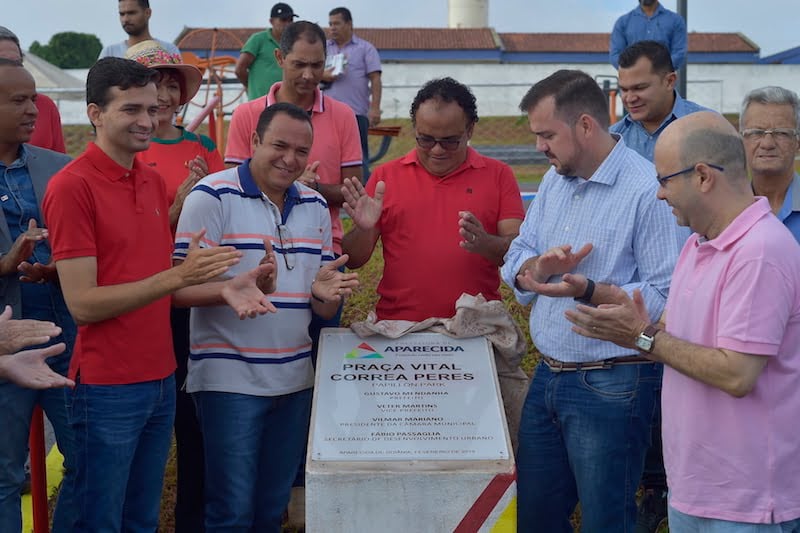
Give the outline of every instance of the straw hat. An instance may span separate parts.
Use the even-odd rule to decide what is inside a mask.
[[[173,69],[179,73],[180,77],[181,92],[180,105],[186,104],[196,95],[202,82],[202,74],[199,69],[194,66],[183,63],[180,55],[171,53],[155,40],[146,40],[128,48],[125,57],[138,62],[148,67],[156,70],[165,69]]]

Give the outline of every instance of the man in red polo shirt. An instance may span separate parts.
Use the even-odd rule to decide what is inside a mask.
[[[406,155],[377,168],[364,189],[357,180],[348,180],[343,190],[346,202],[344,208],[354,221],[354,228],[343,238],[343,249],[350,257],[347,267],[358,268],[369,260],[379,236],[383,241],[384,271],[378,290],[380,298],[376,308],[378,319],[419,321],[432,317],[451,317],[455,312],[455,302],[462,293],[481,294],[488,300],[500,300],[498,268],[511,241],[518,233],[524,214],[518,185],[509,165],[481,155],[467,145],[478,117],[475,98],[466,86],[449,77],[427,82],[415,97],[410,111],[418,146]]]
[[[481,294],[488,300],[500,300],[498,268],[511,242],[518,233],[524,214],[519,188],[509,165],[481,155],[468,145],[478,118],[476,100],[468,87],[450,78],[431,80],[421,88],[410,107],[417,147],[404,156],[377,167],[364,189],[358,179],[347,179],[342,189],[346,201],[344,208],[354,221],[354,228],[342,239],[343,252],[349,255],[348,268],[358,268],[369,260],[379,237],[383,244],[384,265],[383,276],[378,286],[379,300],[376,307],[377,319],[419,321],[432,317],[448,318],[454,315],[456,301],[464,293]],[[498,375],[512,441],[515,445],[527,378],[516,362],[511,369],[504,363]]]
[[[87,77],[87,114],[96,131],[96,141],[88,146],[85,152],[54,176],[48,186],[43,206],[50,233],[52,251],[68,308],[80,327],[68,376],[77,382],[72,398],[70,422],[76,434],[76,475],[75,501],[79,517],[75,531],[156,531],[163,475],[171,437],[175,405],[174,360],[169,322],[170,294],[183,287],[201,283],[224,273],[242,254],[231,247],[198,248],[203,232],[196,234],[186,261],[171,268],[172,241],[164,181],[156,172],[135,160],[135,154],[146,149],[157,123],[156,72],[134,61],[108,57],[94,64]]]

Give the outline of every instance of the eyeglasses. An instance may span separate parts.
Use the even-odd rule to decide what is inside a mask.
[[[749,141],[761,141],[767,134],[772,135],[774,141],[779,142],[788,142],[797,138],[798,134],[797,129],[787,128],[775,128],[771,129],[750,128],[740,131],[743,138]]]
[[[456,151],[464,139],[464,133],[457,138],[450,137],[446,138],[436,138],[425,135],[416,136],[417,145],[424,150],[432,150],[437,143],[446,151]]]
[[[283,258],[287,270],[293,270],[295,266],[295,255],[291,235],[287,226],[283,224],[277,225],[278,235],[281,247],[280,254]]]
[[[688,173],[694,171],[696,167],[701,162],[699,162],[687,168],[669,175],[662,177],[657,175],[656,178],[662,188],[665,186],[667,181],[677,176]],[[721,172],[725,169],[722,167],[717,165],[705,163],[708,167],[712,168]]]

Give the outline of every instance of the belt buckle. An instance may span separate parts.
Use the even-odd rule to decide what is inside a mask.
[[[550,358],[545,358],[545,362],[549,368],[552,373],[560,373],[564,371],[564,362],[560,361]]]
[[[613,367],[615,363],[615,358],[609,358],[611,359],[606,359],[602,361],[603,365],[599,368],[605,370],[609,369]]]

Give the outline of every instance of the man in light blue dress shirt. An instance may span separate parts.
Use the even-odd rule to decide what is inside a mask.
[[[636,518],[635,494],[641,476],[645,452],[650,443],[650,423],[660,376],[659,368],[632,350],[620,348],[612,343],[588,339],[573,332],[563,312],[576,306],[574,299],[596,305],[618,299],[621,291],[640,291],[653,321],[663,312],[672,271],[683,240],[667,205],[655,198],[658,186],[654,165],[629,148],[621,138],[608,132],[608,103],[597,83],[584,72],[561,70],[534,85],[519,105],[528,115],[531,130],[536,136],[536,149],[546,154],[553,167],[547,172],[516,239],[511,244],[501,271],[504,281],[512,286],[521,304],[535,303],[530,318],[531,337],[543,356],[537,367],[522,413],[517,459],[518,477],[518,530],[525,531],[572,532],[570,517],[577,503],[581,503],[583,530],[595,532],[632,531]]]
[[[800,149],[800,99],[795,91],[775,86],[769,86],[752,90],[744,98],[740,115],[740,132],[743,138],[748,169],[751,175],[753,190],[756,195],[767,197],[773,212],[793,234],[800,243],[800,176],[795,170],[795,159]]]
[[[686,24],[682,16],[663,7],[658,0],[639,0],[639,6],[619,18],[614,25],[610,40],[610,62],[615,68],[619,68],[619,57],[623,50],[634,43],[644,40],[653,40],[663,43],[669,50],[674,67],[678,69],[683,65],[686,59],[688,44]]]

